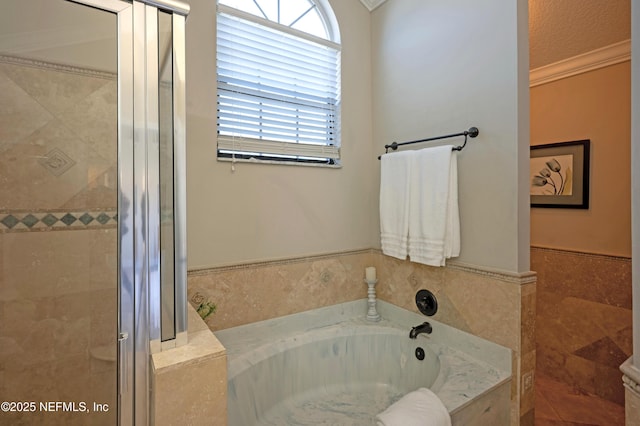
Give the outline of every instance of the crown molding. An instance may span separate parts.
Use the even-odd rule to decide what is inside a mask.
[[[387,0],[360,0],[363,5],[371,12],[385,2]]]
[[[616,43],[548,65],[534,69],[530,71],[530,87],[534,87],[543,84],[595,70],[627,61],[631,60],[631,40],[627,40]]]

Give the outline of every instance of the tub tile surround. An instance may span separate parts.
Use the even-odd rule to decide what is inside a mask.
[[[152,355],[152,377],[151,381],[152,391],[152,415],[157,424],[169,425],[204,424],[215,426],[227,426],[227,358],[225,349],[192,307],[188,307],[188,341],[186,345],[157,353]]]
[[[364,280],[364,269],[374,263],[371,250],[359,250],[349,252],[257,263],[188,271],[188,297],[190,301],[197,292],[217,305],[216,313],[206,319],[207,325],[214,331],[349,301],[360,299],[366,295],[367,286]]]
[[[512,349],[512,364],[513,376],[520,379],[511,381],[511,425],[532,425],[534,405],[533,379],[536,365],[535,333],[536,273],[514,274],[480,269],[450,262],[446,268],[436,268],[397,259],[379,254],[376,259],[379,272],[379,282],[384,283],[378,290],[378,295],[381,299],[416,313],[414,296],[418,289],[425,288],[434,293],[438,301],[438,311],[432,318],[456,328]],[[530,377],[531,386],[524,387],[524,381]]]
[[[217,304],[218,308],[215,314],[207,318],[207,324],[214,332],[236,326],[365,298],[368,289],[364,282],[364,271],[367,266],[375,266],[378,272],[377,299],[416,313],[414,294],[421,288],[429,289],[438,297],[439,310],[433,318],[440,322],[512,349],[512,372],[521,380],[512,380],[510,385],[511,405],[511,425],[528,424],[526,419],[533,419],[533,389],[521,387],[525,375],[534,376],[536,361],[535,339],[536,279],[534,272],[518,275],[452,264],[444,268],[434,268],[388,257],[373,249],[368,249],[300,258],[244,264],[189,271],[188,278],[189,300],[197,293]]]
[[[410,347],[415,346],[408,336],[409,328],[425,320],[423,316],[397,307],[380,300],[378,306],[383,319],[379,323],[366,322],[367,300],[362,299],[218,331],[216,335],[225,346],[229,357],[229,376],[230,380],[247,372],[253,366],[285,350],[306,347],[319,336],[334,338],[355,333],[385,334],[392,330],[402,336]],[[415,343],[437,351],[443,363],[442,371],[432,388],[451,412],[454,426],[468,424],[468,419],[474,419],[474,425],[506,424],[509,417],[509,384],[511,372],[511,351],[506,348],[432,320],[433,332],[427,337],[420,337]],[[371,421],[371,413],[359,413],[357,408],[371,397],[370,391],[361,397],[354,396],[352,392],[347,392],[354,407],[349,416],[354,425],[367,424]],[[311,416],[315,413],[298,413],[295,408],[289,415]],[[268,372],[275,377],[284,376],[285,372]],[[255,401],[259,406],[268,407],[270,403]],[[375,399],[380,400],[385,399],[379,394]],[[384,409],[384,405],[379,407],[380,412]],[[297,378],[296,383],[303,379]]]
[[[532,267],[539,272],[537,319],[538,328],[537,355],[537,368],[543,374],[582,391],[624,405],[624,388],[620,376],[619,366],[632,354],[631,265],[631,259],[626,258],[535,247],[531,248]]]

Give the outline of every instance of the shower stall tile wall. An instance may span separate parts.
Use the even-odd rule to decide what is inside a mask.
[[[115,228],[117,224],[117,210],[112,210],[84,211],[76,212],[62,211],[10,213],[11,214],[0,214],[0,233],[28,231],[55,230],[88,229],[104,228],[105,229]]]
[[[81,75],[82,69],[50,64],[39,61],[18,60],[0,56],[0,89],[3,94],[3,100],[12,106],[8,113],[0,115],[0,142],[2,181],[0,188],[0,212],[36,212],[109,209],[116,210],[116,155],[117,131],[114,125],[117,115],[117,87],[115,76],[104,73]]]
[[[110,425],[116,422],[116,376],[114,372],[116,356],[117,256],[117,180],[116,176],[117,134],[117,87],[115,75],[15,57],[0,56],[0,89],[5,107],[0,114],[0,298],[0,393],[2,401],[94,401],[114,408],[109,412],[87,413],[92,425]],[[41,413],[4,413],[10,423],[33,422],[38,418],[70,425],[86,423],[86,417],[73,412]]]

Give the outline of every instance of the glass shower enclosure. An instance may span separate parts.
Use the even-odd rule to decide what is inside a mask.
[[[184,122],[184,29],[188,6],[176,1],[66,0],[5,0],[0,18],[0,286],[0,424],[109,425],[149,424],[150,353],[186,343],[185,157]]]

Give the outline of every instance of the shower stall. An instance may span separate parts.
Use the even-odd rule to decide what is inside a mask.
[[[150,354],[186,343],[185,155],[184,36],[188,5],[172,0],[5,0],[0,18],[0,403],[0,424],[105,425],[150,424]]]

